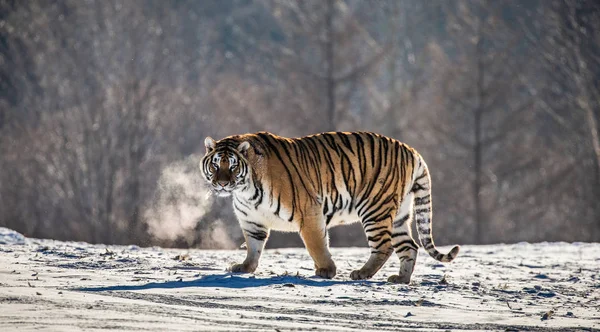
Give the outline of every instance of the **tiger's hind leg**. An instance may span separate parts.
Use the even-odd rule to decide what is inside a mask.
[[[362,222],[368,241],[369,246],[371,249],[371,254],[368,260],[361,269],[352,271],[349,277],[354,280],[367,279],[372,277],[379,270],[392,254],[391,238],[392,222],[392,217],[389,211],[389,208],[384,207],[380,207],[373,213],[366,212],[365,214],[368,215],[375,216],[374,219],[367,219]],[[383,216],[379,214],[383,212]]]
[[[406,284],[410,283],[411,276],[413,272],[417,257],[418,247],[412,236],[411,227],[413,212],[413,203],[414,195],[411,191],[403,200],[399,210],[393,223],[392,241],[392,245],[400,260],[400,268],[399,275],[393,275],[388,278],[388,282],[395,283],[402,283]]]

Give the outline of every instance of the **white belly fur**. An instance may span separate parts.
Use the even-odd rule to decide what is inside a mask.
[[[275,215],[273,212],[273,207],[266,204],[266,200],[259,207],[248,212],[248,216],[244,216],[238,215],[239,218],[259,223],[272,230],[288,232],[300,232],[299,223],[288,220],[291,214],[284,207],[280,207],[279,216]],[[340,210],[335,213],[328,224],[327,228],[354,223],[360,220],[358,216],[353,210],[352,214],[345,210]],[[326,223],[325,216],[321,216],[321,223]]]
[[[275,215],[271,211],[259,209],[251,211],[249,215],[244,219],[254,220],[264,225],[268,228],[276,231],[293,232],[299,232],[299,225],[295,222],[291,222],[286,219],[283,219]],[[355,213],[349,213],[346,211],[338,211],[332,218],[327,228],[354,223],[359,221],[359,216]],[[286,216],[290,214],[285,211],[281,211],[281,215]],[[324,218],[321,222],[325,222]]]
[[[291,222],[286,219],[283,219],[275,215],[268,209],[263,209],[259,207],[259,209],[254,210],[249,213],[248,217],[245,217],[245,219],[253,220],[261,224],[270,229],[278,231],[293,232],[299,232],[299,227],[296,222]],[[283,216],[289,216],[289,213],[282,208],[279,213]]]

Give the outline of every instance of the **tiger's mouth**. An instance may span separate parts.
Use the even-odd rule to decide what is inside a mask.
[[[213,193],[220,197],[227,197],[232,195],[234,191],[242,187],[243,183],[244,183],[244,179],[240,179],[236,181],[231,181],[225,184],[226,183],[219,183],[214,181],[210,181],[212,185],[212,189],[211,187]]]
[[[217,195],[217,196],[222,197],[228,197],[232,195],[232,190],[228,190],[224,188],[219,189],[215,188],[214,191]]]
[[[231,196],[236,186],[230,183],[226,185],[217,184],[213,184],[213,188],[212,189],[215,194],[220,197],[226,197]]]

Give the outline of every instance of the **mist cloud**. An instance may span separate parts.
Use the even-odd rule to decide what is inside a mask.
[[[201,155],[191,155],[184,160],[175,162],[168,165],[162,170],[154,197],[144,215],[149,231],[155,238],[165,241],[174,241],[182,238],[191,244],[196,236],[196,226],[201,219],[209,210],[213,202],[212,196],[200,173],[198,165]],[[226,237],[221,229],[221,222],[216,222],[212,227],[211,234],[205,234],[207,242],[224,241]],[[219,238],[212,241],[213,236]]]

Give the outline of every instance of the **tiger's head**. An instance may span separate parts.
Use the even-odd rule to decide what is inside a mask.
[[[220,196],[229,196],[237,189],[243,188],[245,183],[249,181],[250,172],[247,157],[247,153],[250,147],[249,142],[245,141],[240,142],[232,139],[225,139],[216,141],[210,137],[205,138],[206,155],[202,158],[200,166],[205,179],[211,184],[213,192]]]

